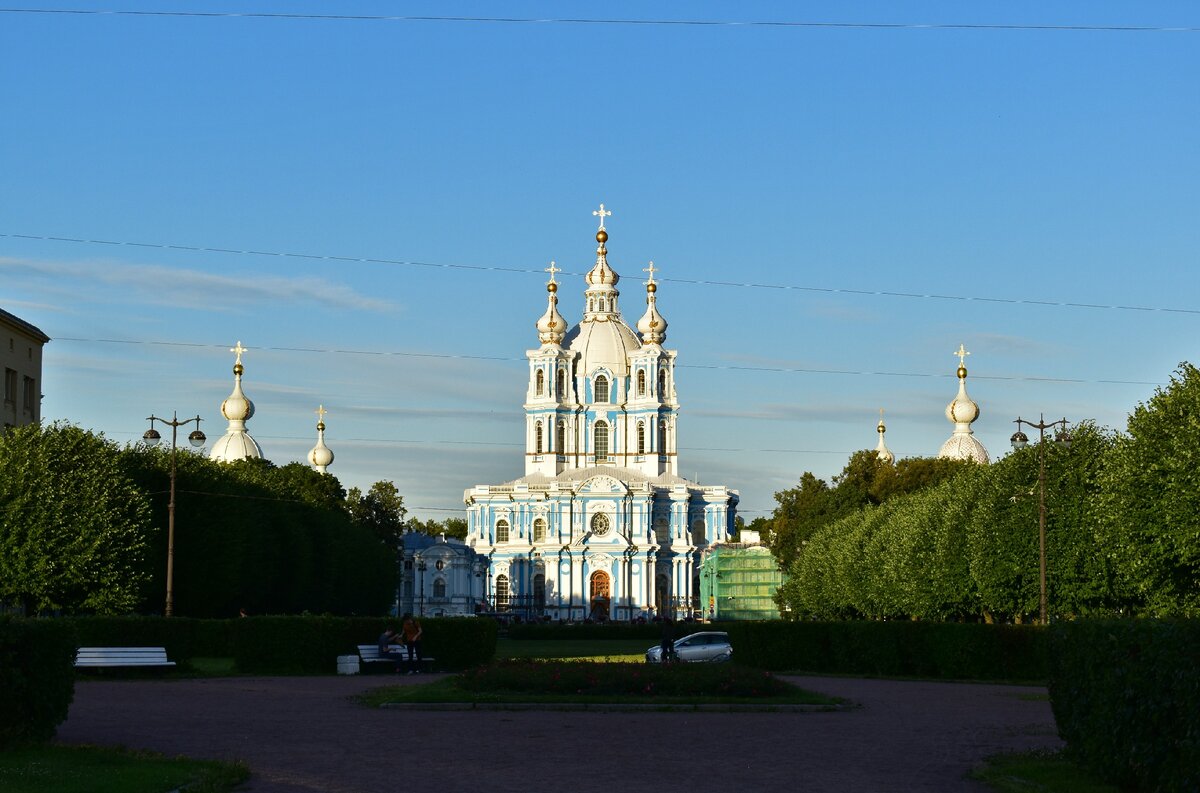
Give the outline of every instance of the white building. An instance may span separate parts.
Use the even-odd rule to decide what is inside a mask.
[[[649,606],[666,616],[682,617],[698,609],[700,552],[711,544],[726,540],[733,527],[738,494],[724,485],[703,486],[679,476],[677,421],[680,407],[675,380],[676,352],[662,347],[668,324],[657,309],[653,262],[647,269],[646,308],[634,331],[624,322],[618,307],[618,275],[607,263],[605,216],[610,215],[601,204],[595,264],[585,278],[583,320],[570,329],[558,309],[556,266],[551,262],[547,312],[536,323],[540,347],[528,351],[529,379],[525,402],[525,475],[501,485],[479,485],[464,492],[469,527],[468,542],[488,560],[485,596],[490,608],[558,619],[630,619]]]

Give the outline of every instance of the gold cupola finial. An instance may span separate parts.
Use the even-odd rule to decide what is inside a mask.
[[[585,321],[608,321],[620,315],[617,306],[618,291],[616,287],[620,276],[608,265],[606,245],[608,234],[605,227],[605,218],[613,214],[601,203],[599,208],[591,213],[599,218],[599,228],[595,235],[598,245],[596,252],[597,256],[595,264],[584,278],[588,286],[585,292]]]
[[[664,341],[668,324],[665,319],[659,312],[656,305],[656,296],[657,286],[653,276],[657,269],[651,260],[648,267],[643,270],[650,275],[646,283],[647,295],[647,310],[638,323],[638,328],[644,344],[660,344]]]
[[[986,449],[978,439],[974,438],[971,426],[979,417],[981,412],[979,406],[968,394],[966,388],[967,370],[965,360],[970,353],[965,349],[965,345],[960,343],[960,348],[952,354],[959,358],[959,365],[956,372],[959,383],[958,392],[955,398],[946,406],[945,415],[948,421],[954,425],[953,434],[943,445],[938,455],[941,458],[964,459],[971,460],[984,464],[988,463],[988,455]]]
[[[558,286],[555,279],[555,274],[561,271],[553,260],[545,271],[550,272],[550,279],[546,285],[548,296],[548,306],[546,312],[538,321],[536,325],[539,341],[544,345],[557,345],[564,339],[567,325],[557,308],[557,294]]]
[[[886,427],[883,419],[884,411],[881,407],[879,411],[880,417],[877,428],[879,438],[876,450],[876,454],[878,461],[890,464],[894,463],[895,458],[894,454],[888,449],[885,440]]]
[[[334,453],[325,445],[324,434],[326,427],[322,417],[329,412],[320,404],[316,411],[318,418],[317,428],[318,434],[316,445],[309,451],[308,459],[314,470],[323,474],[327,472],[327,467],[334,461]]]

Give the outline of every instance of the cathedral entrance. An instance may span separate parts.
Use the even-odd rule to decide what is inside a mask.
[[[595,571],[590,578],[590,618],[597,621],[607,621],[609,617],[610,593],[610,579],[608,573],[601,571]]]

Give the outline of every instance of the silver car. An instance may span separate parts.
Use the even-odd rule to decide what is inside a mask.
[[[694,633],[674,641],[674,650],[677,660],[681,662],[726,662],[731,659],[732,649],[727,632],[700,632]],[[661,663],[662,650],[661,644],[650,647],[646,652],[646,663]]]

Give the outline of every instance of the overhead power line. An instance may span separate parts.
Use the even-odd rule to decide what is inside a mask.
[[[1200,315],[1200,309],[1194,309],[1031,299],[858,289],[792,284],[658,277],[658,282],[695,285],[792,291],[812,293],[886,297],[1053,307],[1172,313]],[[124,246],[176,251],[300,259],[350,263],[391,265],[452,270],[487,271],[540,275],[544,275],[544,269],[489,265],[475,265],[455,263],[437,263],[412,260],[274,251],[248,250],[230,248],[25,234],[0,232],[0,238],[93,245]],[[559,271],[564,275],[585,276],[584,272]]]
[[[471,16],[315,14],[311,13],[129,10],[49,9],[45,8],[0,8],[0,13],[19,14],[197,18],[239,18],[250,19],[375,22],[424,22],[559,25],[601,25],[687,27],[737,27],[750,28],[888,30],[909,29],[944,30],[1083,32],[1198,32],[1200,28],[1187,26],[1111,25],[1002,23],[936,23],[759,20],[591,18],[553,17],[495,17]]]
[[[677,364],[676,368],[689,369],[758,372],[886,377],[939,378],[957,377],[954,373],[930,373],[811,368],[800,367],[699,364]],[[526,363],[528,359],[508,356],[489,356],[441,353],[422,353],[398,351],[304,348],[260,345],[257,350],[322,354],[383,356],[388,357],[408,357],[430,359],[477,360]],[[973,375],[973,379],[982,380],[1063,383],[1160,386],[1162,382],[1107,379],[1092,379],[1002,375]],[[82,343],[91,343],[223,349],[228,349],[228,344],[72,337],[63,336],[55,340]]]

